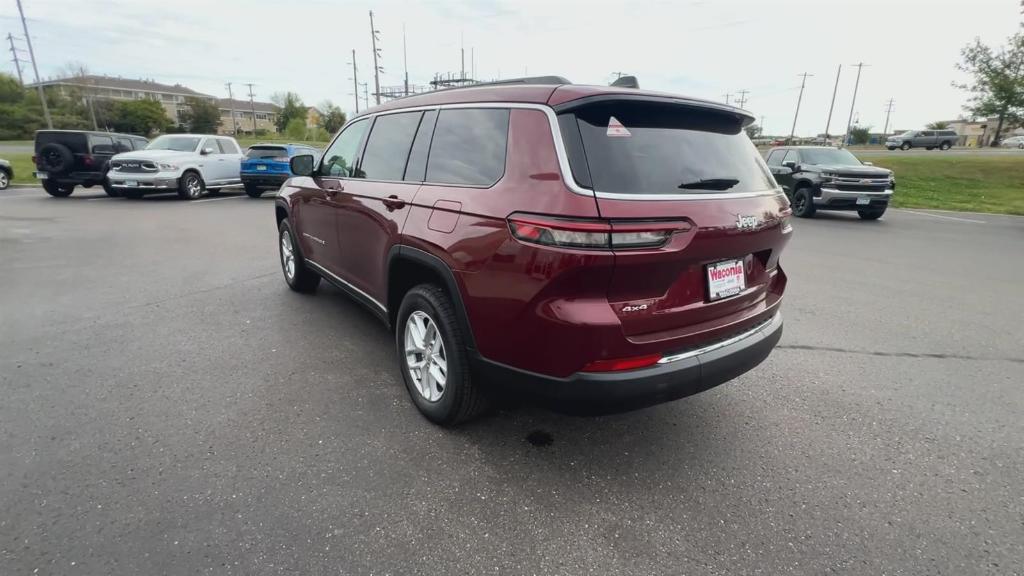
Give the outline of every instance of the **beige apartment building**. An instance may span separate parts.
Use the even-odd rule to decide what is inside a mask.
[[[207,94],[200,93],[179,84],[170,85],[144,79],[129,79],[98,75],[86,75],[67,78],[46,80],[39,83],[45,87],[52,87],[65,96],[73,87],[85,95],[96,99],[129,100],[151,99],[160,102],[165,109],[169,118],[176,124],[180,124],[180,112],[185,109],[185,97],[194,97],[216,102],[217,98]],[[32,84],[27,87],[36,87]]]
[[[219,99],[218,104],[221,116],[221,123],[218,129],[219,134],[233,135],[237,133],[252,133],[256,130],[266,130],[269,134],[277,133],[276,122],[280,109],[276,104],[265,102],[251,102],[243,100]]]

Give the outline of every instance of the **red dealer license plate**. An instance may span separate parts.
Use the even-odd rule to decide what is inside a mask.
[[[709,302],[733,296],[745,290],[745,273],[743,261],[737,259],[724,261],[707,265],[707,271]]]

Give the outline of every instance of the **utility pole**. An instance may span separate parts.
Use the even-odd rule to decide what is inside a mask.
[[[378,106],[380,103],[380,91],[379,74],[381,70],[378,60],[380,53],[379,49],[377,46],[379,31],[375,29],[373,19],[373,12],[371,9],[369,13],[371,28],[371,35],[373,54],[374,69],[375,89],[375,101]]]
[[[616,81],[617,80],[626,74],[623,72],[612,72],[612,74],[616,77]]]
[[[404,95],[407,96],[409,95],[409,83],[408,78],[407,57],[407,53],[406,34],[405,25],[403,22],[403,64],[404,86]]]
[[[353,94],[355,101],[355,111],[358,115],[359,111],[359,93],[358,86],[359,86],[357,74],[357,67],[355,54],[355,50],[352,48],[352,61],[351,61],[353,77],[352,76],[353,84]]]
[[[801,74],[802,80],[795,113],[790,136],[789,138],[790,142],[794,139],[795,133],[795,128],[797,121],[803,94],[807,77],[813,77],[813,75],[805,72]]]
[[[365,107],[369,108],[368,87],[368,83],[363,82],[365,83],[361,83],[361,84],[363,88],[364,96],[363,95],[364,103]]]
[[[464,33],[462,33],[460,37],[460,53],[461,63],[460,80],[465,80],[465,62],[464,39]]]
[[[825,136],[826,144],[828,143],[830,126],[832,116],[839,82],[841,71],[841,63],[837,70],[836,80],[833,93],[826,125]]]
[[[745,89],[739,91],[740,98],[738,98],[738,107],[742,109],[747,101],[746,95],[750,92]]]
[[[24,84],[21,66],[21,61],[18,55],[19,49],[17,49],[14,43],[15,37],[9,33],[7,37],[10,45],[10,51],[12,55],[12,61],[14,64],[18,75],[19,85],[24,86]]]
[[[726,93],[726,94],[721,95],[724,96],[726,105],[729,105],[730,101],[730,97],[731,95],[730,93]]]
[[[30,58],[32,62],[35,79],[38,92],[48,129],[53,129],[53,123],[40,79],[37,64],[32,46],[22,5],[21,0],[17,0],[17,4],[19,11],[25,36],[25,40],[29,51]]]
[[[855,87],[852,98],[850,112],[846,129],[843,140],[843,146],[846,146],[848,141],[855,105],[857,93],[859,86],[859,80],[861,75],[861,71],[864,66],[867,66],[862,62],[855,65],[858,70],[855,83]]]
[[[890,98],[887,103],[886,114],[885,126],[882,135],[884,136],[888,136],[888,129],[891,113],[893,109],[894,99]]]
[[[252,91],[253,83],[247,83],[249,99],[250,99],[250,106],[252,117],[252,135],[255,136],[256,130],[256,115],[254,105],[254,96]]]
[[[231,115],[233,132],[234,135],[237,135],[238,127],[235,115],[235,109],[232,90],[232,82],[227,82],[226,86],[229,93],[229,103]]]

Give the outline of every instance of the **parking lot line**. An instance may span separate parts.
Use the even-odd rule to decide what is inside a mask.
[[[949,216],[934,214],[926,212],[921,212],[913,210],[905,209],[897,209],[903,212],[933,217],[936,218],[952,220],[966,222],[983,224],[987,221],[971,219]]]
[[[216,201],[236,199],[242,198],[244,196],[228,196],[226,197],[220,197],[197,200],[190,202],[193,204]]]

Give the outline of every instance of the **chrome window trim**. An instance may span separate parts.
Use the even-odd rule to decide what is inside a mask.
[[[763,330],[776,323],[781,317],[781,312],[776,312],[772,317],[751,329],[745,332],[730,338],[701,348],[673,355],[666,356],[659,360],[657,364],[666,364],[682,360],[714,351],[736,343],[749,337]]]
[[[374,119],[378,116],[398,113],[433,110],[487,108],[525,109],[542,111],[547,116],[563,182],[570,191],[588,197],[603,198],[613,200],[661,200],[665,201],[749,198],[767,196],[776,196],[784,193],[781,187],[759,191],[745,192],[728,192],[693,194],[637,194],[604,192],[583,188],[574,181],[564,143],[558,124],[557,115],[552,107],[546,104],[511,102],[470,102],[419,106],[386,110],[378,112],[369,112],[354,118],[339,131],[336,139],[349,124],[364,119]],[[492,187],[454,185],[442,183],[419,182],[425,185],[450,186],[487,189]],[[333,139],[325,149],[326,151],[333,144]]]
[[[310,265],[318,271],[329,276],[334,280],[344,285],[365,298],[374,304],[383,312],[387,313],[387,308],[381,303],[367,293],[341,278],[332,273],[325,268],[314,261],[307,258],[305,262]]]

